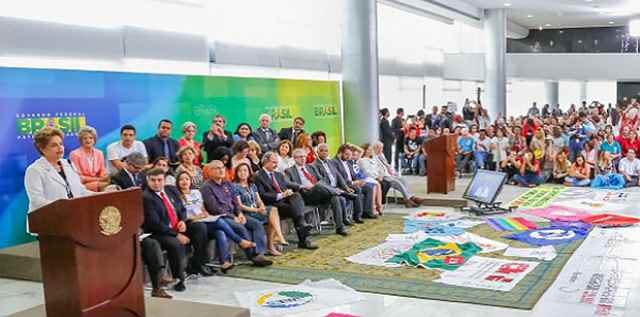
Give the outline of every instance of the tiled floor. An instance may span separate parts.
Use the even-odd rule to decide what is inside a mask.
[[[431,316],[444,317],[453,316],[476,317],[489,317],[493,316],[508,317],[534,316],[539,317],[567,315],[573,317],[579,317],[571,312],[571,307],[566,308],[567,313],[563,312],[557,312],[549,313],[546,307],[549,301],[544,295],[533,311],[525,311],[487,306],[399,297],[373,294],[365,294],[366,300],[351,305],[347,305],[321,311],[289,316],[300,316],[309,317],[324,316],[330,312],[339,312],[368,317],[384,317],[395,316],[410,317],[414,316],[427,317]],[[186,293],[173,293],[176,299],[207,303],[230,305],[238,305],[233,294],[237,291],[259,289],[266,289],[283,285],[274,283],[222,277],[210,277],[189,281]],[[0,317],[43,303],[42,285],[38,283],[0,279]],[[640,283],[632,290],[629,298],[626,316],[640,316],[640,301],[636,300],[640,295]],[[507,203],[525,190],[507,185],[498,199]],[[388,205],[386,212],[401,213],[407,213],[411,211],[398,206]],[[452,196],[459,195],[464,191],[468,178],[458,181],[457,190]],[[424,188],[423,179],[419,178],[412,178],[412,188],[419,190]],[[450,208],[434,208],[430,209],[453,212]]]

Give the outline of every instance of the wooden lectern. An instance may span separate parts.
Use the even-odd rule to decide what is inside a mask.
[[[48,317],[145,317],[142,273],[138,235],[138,231],[143,221],[143,210],[141,189],[136,188],[130,190],[99,194],[71,199],[63,199],[53,202],[30,213],[28,218],[30,231],[39,235],[39,242],[46,311]]]
[[[445,194],[455,190],[455,157],[457,149],[456,138],[454,135],[445,135],[433,138],[424,142],[423,147],[427,156],[427,194],[432,192]]]

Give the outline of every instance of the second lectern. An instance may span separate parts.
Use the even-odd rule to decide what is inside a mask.
[[[447,193],[455,190],[455,155],[457,150],[456,137],[452,135],[443,135],[426,141],[422,144],[427,155],[427,193]]]
[[[138,231],[143,221],[142,195],[139,188],[129,190],[55,201],[34,211],[29,214],[29,227],[31,232],[38,233],[46,311],[48,317],[105,317],[109,316],[136,317],[145,317],[143,283],[138,236]]]

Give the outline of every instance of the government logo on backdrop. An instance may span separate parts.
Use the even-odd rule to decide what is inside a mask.
[[[36,132],[43,128],[48,126],[56,128],[62,131],[67,136],[74,136],[82,127],[86,126],[87,119],[84,112],[71,112],[41,113],[38,112],[34,113],[16,113],[16,125],[17,139],[31,139]]]

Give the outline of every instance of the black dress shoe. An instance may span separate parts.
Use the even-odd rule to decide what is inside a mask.
[[[198,274],[205,277],[212,276],[215,274],[215,270],[212,269],[205,266],[202,266],[198,268],[190,268],[185,271],[189,274]]]
[[[269,266],[273,264],[273,262],[267,259],[263,256],[261,255],[257,255],[251,259],[251,263],[252,262],[254,266],[259,267],[264,267]]]
[[[343,236],[347,236],[349,235],[348,231],[344,228],[341,228],[336,230],[336,234]]]
[[[354,219],[354,222],[359,224],[363,224],[365,222],[361,219]]]
[[[186,290],[183,279],[182,281],[181,279],[178,283],[173,286],[173,289],[178,292],[182,292]]]
[[[303,249],[311,250],[315,250],[318,249],[318,246],[313,244],[309,239],[304,239],[298,243],[298,248]]]
[[[368,219],[376,219],[379,217],[376,215],[372,215],[367,214],[363,215],[363,218]]]
[[[344,225],[348,226],[352,226],[355,224],[349,220],[344,220],[343,223]]]

